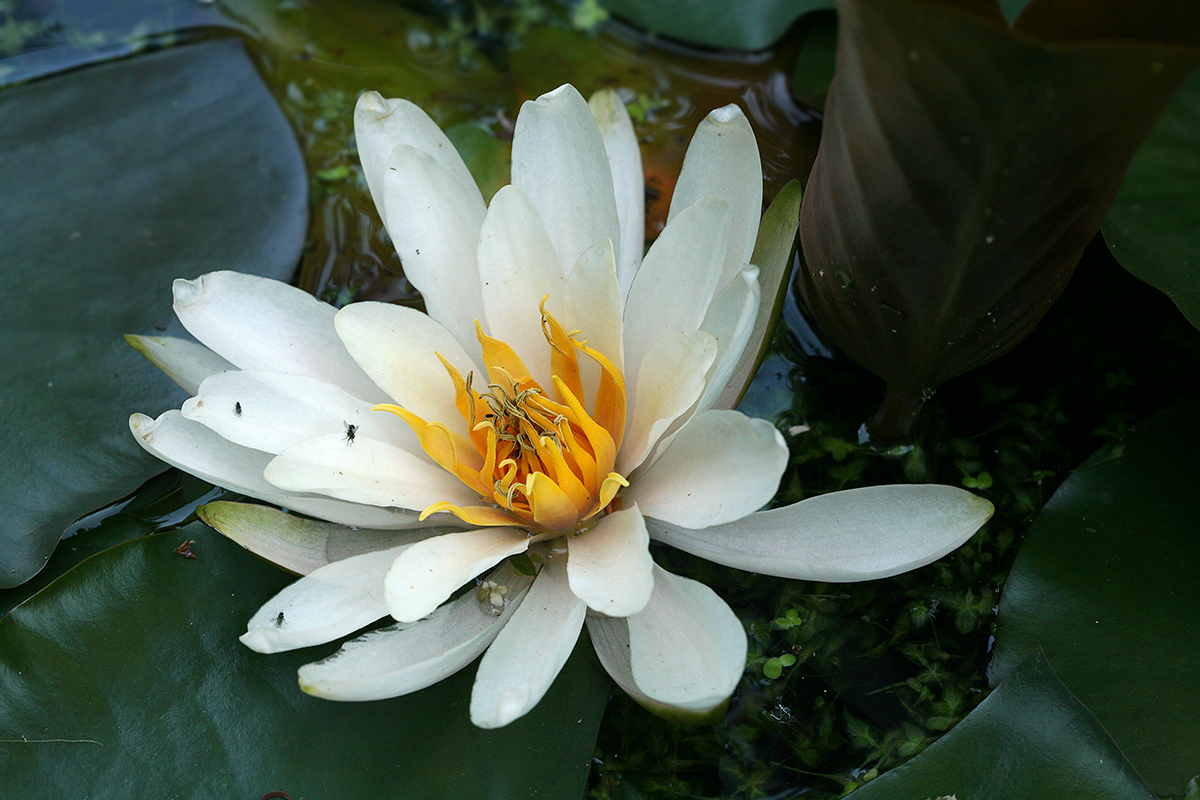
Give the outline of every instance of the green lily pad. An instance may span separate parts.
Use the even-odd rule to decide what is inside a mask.
[[[1195,501],[1196,454],[1200,451],[1199,402],[1193,401],[1147,420],[1121,444],[1098,454],[1064,482],[1033,524],[1008,580],[1000,608],[995,657],[990,671],[993,681],[1004,679],[1033,649],[1042,647],[1067,687],[1093,712],[1157,794],[1182,794],[1188,781],[1200,772],[1200,638],[1196,634],[1196,613],[1200,606],[1200,514]]]
[[[795,20],[810,11],[833,8],[833,0],[744,0],[734,3],[723,0],[601,0],[601,6],[649,31],[693,44],[711,47],[747,50],[759,50],[770,46],[781,37]]]
[[[183,31],[200,28],[233,27],[212,4],[188,0],[54,0],[50,2],[0,4],[0,87],[97,62],[125,56],[147,48],[168,45]]]
[[[295,668],[325,654],[318,648],[268,656],[254,653],[236,641],[251,613],[290,579],[198,523],[178,531],[133,540],[93,557],[0,620],[0,761],[4,766],[1,792],[7,800],[76,796],[120,800],[130,797],[259,797],[276,790],[298,798],[400,797],[433,800],[468,798],[567,798],[581,795],[610,683],[580,648],[536,710],[504,729],[484,732],[470,725],[466,700],[473,668],[415,695],[371,703],[336,703],[309,697],[298,690]],[[194,540],[192,560],[174,552],[182,540]]]
[[[876,779],[849,795],[854,800],[916,800],[954,796],[962,800],[1013,798],[1023,800],[1154,800],[1152,794],[1095,718],[1056,677],[1044,655],[1038,651],[1022,664],[982,703],[947,734],[910,761]]]
[[[170,281],[228,267],[286,279],[295,268],[304,240],[307,218],[305,169],[292,133],[237,40],[223,40],[177,48],[55,76],[0,92],[0,231],[0,264],[4,264],[4,291],[0,293],[0,352],[4,352],[0,412],[7,424],[0,451],[8,476],[0,491],[0,589],[23,583],[43,566],[65,528],[75,519],[130,492],[163,468],[136,445],[126,423],[132,411],[154,414],[180,403],[184,394],[123,341],[123,334],[183,334],[171,314]]]
[[[1103,227],[1104,238],[1114,256],[1133,274],[1162,290],[1175,302],[1193,325],[1200,327],[1200,146],[1200,72],[1190,78],[1176,95],[1134,159],[1116,200]]]

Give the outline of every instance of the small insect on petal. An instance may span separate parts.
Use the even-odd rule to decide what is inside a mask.
[[[353,444],[359,426],[355,424],[351,424],[347,422],[344,422],[345,430],[345,441],[348,446]]]

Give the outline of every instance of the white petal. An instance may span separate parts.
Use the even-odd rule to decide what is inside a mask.
[[[369,633],[347,643],[330,658],[299,668],[299,684],[306,693],[331,700],[360,701],[383,699],[407,694],[430,686],[469,664],[491,643],[519,606],[532,578],[515,575],[508,567],[500,567],[488,577],[506,588],[503,611],[497,616],[491,603],[482,603],[473,591],[437,609],[427,618],[414,623],[403,623]]]
[[[628,618],[587,618],[588,629],[600,661],[613,679],[638,702],[659,714],[675,712],[682,717],[707,715],[721,708],[732,693],[744,670],[748,642],[741,624],[723,600],[703,584],[670,573],[656,566],[652,599],[641,613]]]
[[[260,608],[247,624],[247,632],[239,638],[242,643],[259,653],[275,653],[324,643],[352,633],[387,615],[387,608],[383,598],[385,575],[397,556],[409,546],[405,546],[354,556],[324,566],[292,583]]]
[[[427,153],[442,167],[466,187],[475,188],[474,180],[454,146],[433,120],[415,104],[403,99],[385,99],[376,92],[368,91],[359,97],[354,114],[355,138],[362,167],[371,195],[382,216],[384,205],[382,201],[388,159],[397,145],[408,145]]]
[[[364,302],[348,305],[339,312],[335,321],[336,328],[350,354],[361,363],[371,377],[396,403],[430,422],[441,422],[451,429],[466,434],[466,425],[455,404],[454,384],[437,355],[441,355],[465,377],[472,370],[480,378],[482,373],[451,333],[434,319],[411,308],[383,303]],[[478,339],[472,351],[478,352]]]
[[[626,365],[639,366],[649,348],[667,334],[698,329],[717,288],[725,245],[729,205],[718,197],[700,199],[670,223],[651,247],[633,281],[623,315]]]
[[[378,506],[421,510],[438,502],[447,501],[460,505],[478,503],[478,495],[449,472],[421,457],[395,446],[359,435],[350,440],[345,433],[315,437],[298,442],[270,461],[263,473],[268,483],[290,492],[316,493],[355,503]]]
[[[548,306],[554,314],[560,306],[566,279],[537,211],[519,187],[510,185],[501,188],[493,198],[481,231],[479,250],[479,272],[484,291],[484,305],[489,334],[512,346],[541,386],[550,387],[550,351],[542,328],[539,304],[548,295]]]
[[[462,346],[469,348],[476,343],[474,322],[484,318],[476,256],[480,228],[487,210],[477,187],[465,185],[433,157],[421,150],[403,144],[397,146],[390,156],[384,178],[384,222],[403,265],[406,277],[421,292],[429,315],[447,328]]]
[[[383,402],[386,398],[349,356],[333,328],[335,309],[299,289],[277,281],[229,271],[208,273],[193,281],[177,280],[173,284],[174,310],[186,329],[209,348],[241,369],[264,370],[317,378],[336,385],[368,402]]]
[[[205,378],[224,371],[236,369],[232,364],[203,345],[189,340],[172,337],[126,335],[126,340],[129,344],[190,394],[195,394],[200,384]]]
[[[591,608],[603,614],[614,617],[624,617],[640,612],[649,600],[653,587],[653,563],[648,549],[649,539],[645,521],[635,505],[630,508],[614,512],[604,517],[591,529],[568,540],[568,555],[567,572],[571,591]]]
[[[710,305],[701,329],[710,332],[716,339],[718,348],[712,371],[708,375],[704,392],[697,405],[697,411],[709,410],[722,398],[735,391],[730,383],[753,332],[760,305],[760,292],[757,280],[758,269],[750,266],[727,284]],[[744,385],[739,382],[736,388],[738,398]]]
[[[201,384],[197,396],[185,401],[181,410],[185,418],[202,424],[236,444],[277,455],[299,441],[319,435],[340,434],[348,439],[349,433],[388,442],[414,453],[423,452],[410,427],[394,414],[371,410],[372,405],[349,394],[338,387],[313,378],[258,371],[233,371],[213,375]]]
[[[414,621],[430,613],[464,583],[508,557],[526,551],[530,540],[526,531],[510,528],[486,528],[467,532],[448,534],[426,540],[410,548],[396,561],[386,578],[386,599],[390,613],[400,622]]]
[[[201,520],[241,546],[287,570],[303,575],[342,559],[414,543],[450,531],[437,527],[424,527],[413,530],[390,530],[350,527],[300,517],[269,506],[223,501],[216,501],[197,508],[197,514]]]
[[[388,529],[410,528],[417,524],[419,515],[410,511],[356,504],[330,498],[282,491],[264,479],[263,473],[271,457],[264,453],[235,445],[204,426],[184,419],[178,410],[170,410],[155,420],[138,413],[130,417],[130,427],[138,443],[151,454],[169,464],[209,482],[244,495],[329,521],[346,525]]]
[[[618,261],[618,274],[623,297],[627,294],[642,259],[645,245],[644,176],[640,148],[627,109],[616,92],[611,89],[602,89],[591,96],[589,103],[602,137],[612,176],[620,231],[620,251]]]
[[[486,729],[499,728],[528,713],[542,699],[574,648],[584,622],[586,607],[568,588],[564,567],[548,561],[543,567],[519,607],[488,649],[480,663],[471,694],[470,717],[475,726]]]
[[[562,274],[568,274],[581,254],[605,237],[611,238],[620,253],[620,231],[612,177],[604,143],[591,110],[574,86],[565,85],[523,105],[515,125],[512,154],[512,183],[522,189],[538,210],[559,258]]]
[[[622,321],[624,300],[617,280],[615,256],[612,241],[605,238],[583,253],[568,276],[564,290],[562,322],[568,331],[578,330],[591,347],[601,353],[625,374]],[[600,370],[590,359],[580,358],[582,384],[587,398],[595,397]]]
[[[760,292],[759,306],[752,331],[736,365],[726,380],[719,396],[712,400],[704,400],[715,408],[733,408],[740,400],[746,387],[754,376],[769,344],[768,338],[774,330],[786,296],[793,255],[792,246],[795,239],[802,193],[798,181],[792,181],[782,189],[763,217],[751,262],[760,268],[759,282]]]
[[[730,204],[730,226],[726,247],[722,255],[723,268],[719,285],[723,286],[750,262],[762,209],[762,169],[755,136],[741,108],[731,104],[711,112],[699,126],[688,148],[678,181],[675,187],[668,216],[668,229],[676,216],[700,199],[712,195],[720,196]]]
[[[644,515],[685,527],[702,528],[736,520],[762,507],[774,496],[788,459],[788,450],[781,435],[769,421],[749,418],[739,412],[710,410],[694,417],[679,433],[661,458],[623,493],[628,500],[639,504]]]
[[[712,335],[704,331],[691,331],[666,335],[651,347],[642,362],[635,385],[636,393],[630,415],[630,423],[617,461],[617,471],[627,476],[645,460],[660,437],[679,416],[690,409],[705,389],[706,375],[717,354],[717,343]]]
[[[890,485],[859,488],[819,495],[785,507],[753,514],[735,522],[694,531],[652,520],[648,522],[654,538],[714,562],[764,574],[794,579],[836,582],[869,580],[899,574],[932,562],[961,545],[989,519],[993,511],[991,503],[962,489],[941,485]]]

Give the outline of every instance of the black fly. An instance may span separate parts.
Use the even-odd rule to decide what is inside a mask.
[[[242,414],[242,407],[240,402],[235,402],[234,410],[235,416],[240,417]]]
[[[347,445],[353,444],[359,426],[357,425],[344,422],[345,430],[345,441]]]
[[[274,627],[279,628],[282,626],[284,619],[284,612],[280,611],[273,621]]]

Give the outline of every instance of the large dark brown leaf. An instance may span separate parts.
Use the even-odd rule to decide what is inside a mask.
[[[1003,354],[1027,334],[1063,289],[1082,251],[1106,216],[1132,157],[1175,90],[1196,62],[1200,28],[1200,5],[1171,4],[1173,15],[1146,15],[1137,0],[1085,3],[1074,0],[1030,3],[1011,31],[994,0],[930,3],[890,0],[848,0],[841,4],[836,76],[829,90],[821,149],[805,192],[800,236],[807,265],[801,288],[821,324],[848,354],[887,381],[889,397],[870,427],[881,439],[903,435],[926,396],[941,383]]]

